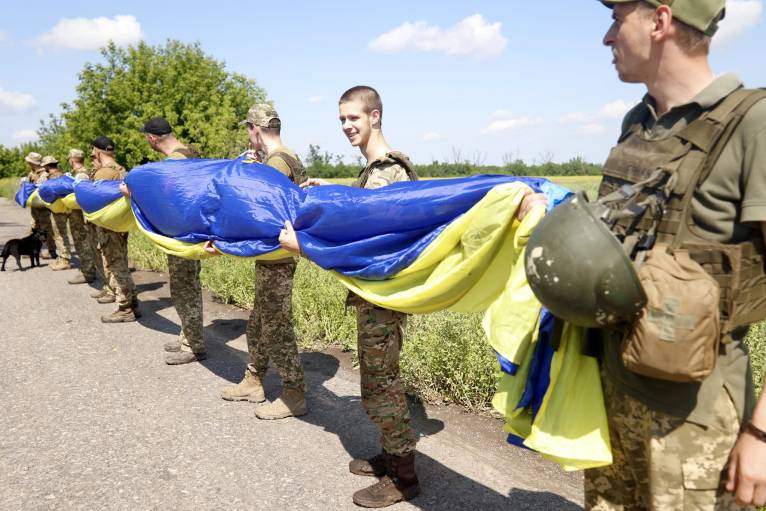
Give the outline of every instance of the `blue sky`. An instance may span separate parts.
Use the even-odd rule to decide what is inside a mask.
[[[99,61],[98,44],[110,37],[126,44],[142,39],[153,45],[171,38],[200,43],[207,53],[226,62],[227,69],[250,76],[266,89],[283,119],[283,139],[302,155],[311,142],[350,161],[357,155],[342,136],[337,118],[337,97],[348,87],[359,84],[373,85],[381,93],[384,105],[384,132],[392,146],[411,155],[416,162],[451,161],[456,157],[484,163],[502,163],[505,158],[562,161],[577,156],[601,163],[618,134],[621,115],[645,93],[641,86],[621,84],[616,78],[608,49],[600,42],[610,22],[610,12],[594,0],[559,0],[527,3],[519,0],[461,2],[453,1],[321,2],[191,1],[140,1],[112,3],[76,0],[65,2],[14,2],[4,6],[0,27],[0,142],[9,146],[34,137],[40,119],[60,110],[59,103],[72,100],[78,72],[86,62]],[[766,86],[763,0],[728,0],[727,18],[714,46],[711,59],[716,73],[734,71],[750,86]]]

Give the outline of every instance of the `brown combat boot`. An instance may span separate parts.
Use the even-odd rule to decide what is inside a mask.
[[[117,310],[112,314],[101,316],[101,323],[114,323],[131,322],[136,321],[136,317],[132,308],[129,304],[127,307],[119,306]]]
[[[376,477],[382,477],[387,473],[388,459],[389,455],[384,451],[371,458],[370,459],[354,459],[349,464],[349,471],[354,474],[363,476]]]
[[[256,406],[255,413],[256,417],[263,420],[271,420],[280,419],[293,416],[297,417],[307,414],[307,407],[305,399],[305,392],[301,389],[283,389],[282,393],[275,401],[260,404]]]
[[[228,401],[247,401],[255,403],[261,403],[266,400],[261,378],[248,368],[245,372],[243,379],[237,384],[223,388],[220,392],[221,398]]]
[[[107,293],[102,296],[96,299],[99,304],[101,304],[116,303],[116,296],[110,293]]]
[[[362,490],[355,492],[353,496],[353,502],[359,506],[369,508],[380,508],[389,506],[402,501],[410,500],[418,495],[420,491],[419,484],[415,471],[415,457],[414,452],[404,456],[388,455],[388,472],[378,483]]]
[[[78,273],[77,275],[67,280],[68,284],[72,284],[73,285],[90,283],[94,281],[96,277],[92,276],[88,277],[81,273]]]
[[[71,265],[70,260],[59,257],[55,262],[50,265],[51,270],[56,271],[71,269]]]
[[[181,365],[204,360],[208,357],[205,352],[200,353],[196,353],[184,351],[178,351],[180,352],[172,353],[168,354],[164,362],[168,365]]]
[[[99,298],[111,293],[107,287],[103,287],[103,288],[90,294],[90,297],[95,298]]]

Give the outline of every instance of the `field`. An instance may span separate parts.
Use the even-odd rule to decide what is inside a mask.
[[[487,410],[495,387],[497,365],[494,355],[484,339],[480,315],[442,312],[426,315],[411,316],[407,329],[407,337],[402,356],[402,371],[409,389],[432,402],[454,402],[472,410]],[[304,259],[299,264],[295,279],[294,302],[294,319],[302,349],[318,349],[337,344],[347,350],[354,349],[355,327],[353,311],[344,309],[345,290],[330,275]],[[253,302],[254,264],[249,262],[227,258],[219,258],[203,262],[202,284],[225,302],[245,308],[251,307]],[[155,248],[142,235],[132,235],[129,242],[130,257],[138,267],[155,270],[165,270],[165,256]],[[760,387],[766,362],[766,322],[752,327],[748,340],[752,355],[756,384]],[[561,177],[553,180],[574,190],[584,190],[593,198],[598,182],[598,177]],[[16,187],[16,180],[2,179],[0,183],[0,193],[11,199]]]

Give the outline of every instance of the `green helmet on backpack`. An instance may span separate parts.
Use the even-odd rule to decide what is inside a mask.
[[[576,325],[593,328],[609,327],[632,323],[639,315],[646,302],[646,296],[637,276],[633,263],[626,255],[618,239],[612,234],[596,212],[599,205],[589,202],[584,194],[579,193],[546,215],[531,235],[526,248],[525,261],[527,278],[532,290],[541,303],[557,317]]]

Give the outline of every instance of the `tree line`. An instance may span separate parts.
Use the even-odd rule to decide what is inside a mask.
[[[79,72],[74,101],[61,104],[61,112],[41,121],[38,141],[14,147],[0,146],[0,177],[21,176],[28,172],[22,158],[31,151],[54,155],[62,160],[73,146],[88,151],[91,141],[102,134],[115,140],[118,162],[128,168],[160,158],[158,154],[149,150],[139,129],[148,118],[161,115],[170,122],[180,139],[192,143],[205,156],[211,158],[233,158],[248,147],[247,133],[238,124],[252,104],[266,100],[266,91],[253,80],[241,74],[226,71],[224,62],[205,54],[198,43],[187,44],[176,40],[169,40],[164,44],[152,46],[142,42],[135,46],[119,48],[112,44],[101,50],[102,61],[88,64]],[[425,165],[416,165],[417,172],[424,177],[446,177],[482,174],[500,174],[537,176],[596,175],[601,173],[601,167],[578,158],[562,163],[527,164],[519,159],[505,161],[503,165],[486,165],[460,158],[458,152],[450,163],[435,161]],[[304,159],[309,175],[326,178],[345,178],[357,176],[362,165],[361,159],[350,163],[311,144]]]

